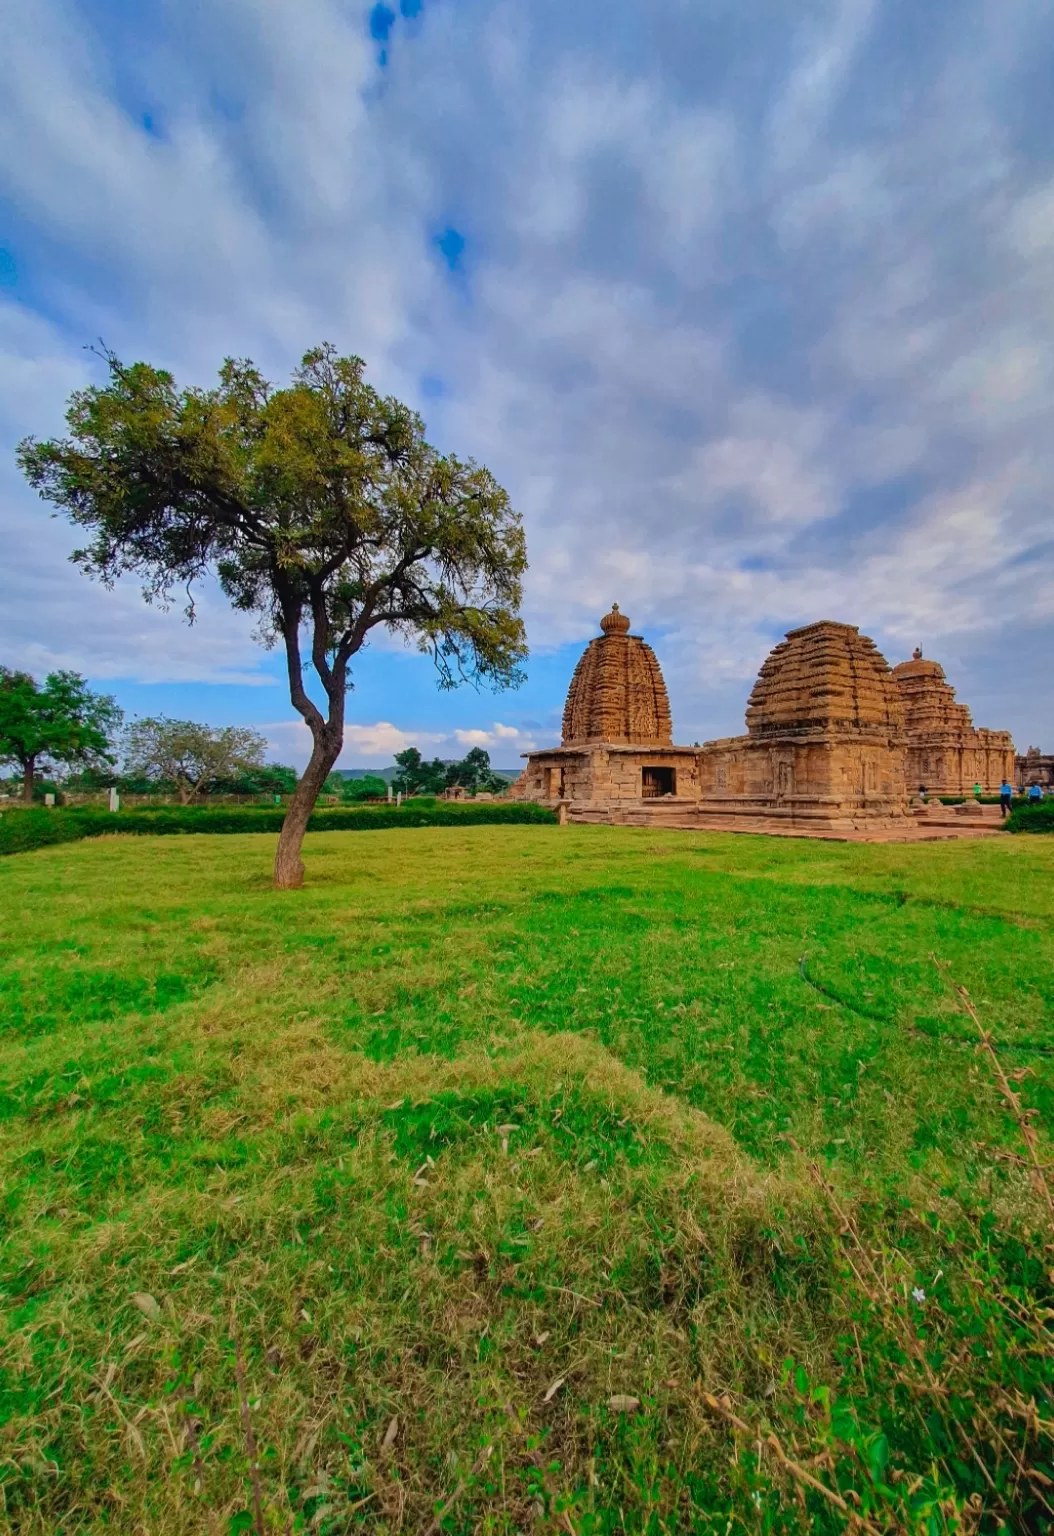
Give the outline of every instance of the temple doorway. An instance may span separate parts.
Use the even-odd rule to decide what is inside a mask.
[[[676,793],[676,773],[674,767],[642,767],[642,798],[656,798]]]

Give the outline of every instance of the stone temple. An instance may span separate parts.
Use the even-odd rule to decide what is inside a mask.
[[[903,698],[907,739],[906,769],[909,788],[924,786],[933,793],[955,795],[971,792],[978,781],[985,790],[997,789],[1004,778],[1014,782],[1015,755],[1011,733],[973,727],[969,708],[957,702],[940,664],[924,658],[917,647],[911,659],[894,667],[893,672]]]
[[[824,620],[791,631],[765,660],[747,705],[745,734],[689,747],[674,745],[667,692],[657,657],[615,604],[576,666],[566,698],[561,746],[528,754],[525,770],[509,791],[510,797],[557,805],[570,820],[834,834],[911,832],[911,798],[921,783],[934,793],[960,794],[979,780],[986,790],[995,788],[1013,763],[1013,746],[1008,733],[977,730],[936,664],[916,658],[892,670],[871,639],[851,625]]]

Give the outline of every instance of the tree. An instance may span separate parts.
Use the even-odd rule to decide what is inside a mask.
[[[0,762],[15,764],[21,769],[23,800],[32,803],[36,771],[43,766],[96,767],[116,760],[110,741],[122,721],[122,713],[112,697],[92,692],[83,678],[70,670],[48,674],[42,687],[29,674],[0,667]]]
[[[392,788],[406,796],[417,794],[439,794],[447,785],[447,765],[438,759],[426,764],[418,748],[410,747],[395,755],[394,761],[399,771],[392,781]]]
[[[346,802],[353,803],[366,800],[386,797],[388,787],[386,781],[377,776],[366,774],[359,779],[345,779],[342,797]]]
[[[215,779],[210,786],[210,794],[225,793],[245,795],[276,794],[291,794],[295,792],[298,777],[294,768],[277,764],[266,764],[243,771],[230,779]]]
[[[482,791],[494,792],[505,788],[507,784],[506,780],[491,770],[489,755],[485,749],[476,746],[468,752],[463,760],[449,765],[446,772],[446,783],[450,786],[457,785],[467,788],[472,795]]]
[[[378,625],[405,638],[434,659],[443,688],[467,679],[497,687],[517,685],[527,645],[518,611],[526,559],[521,519],[488,469],[438,452],[426,442],[421,418],[393,397],[382,397],[363,381],[364,362],[324,345],[306,354],[287,388],[274,388],[249,361],[226,360],[213,390],[177,389],[171,374],[141,362],[128,367],[106,351],[109,383],[76,392],[69,401],[67,439],[19,444],[20,465],[31,484],[91,536],[72,559],[108,585],[125,572],[143,577],[145,597],[166,603],[177,588],[188,590],[187,617],[193,619],[193,585],[213,572],[235,608],[256,614],[263,642],[284,644],[291,702],[310,728],[314,748],[284,821],[274,864],[277,887],[302,884],[301,844],[309,815],[342,747],[349,664]],[[308,693],[302,645],[306,648],[326,701],[323,711]]]
[[[175,785],[181,804],[188,804],[196,797],[202,797],[216,780],[227,780],[262,768],[267,744],[265,738],[251,729],[235,727],[215,727],[161,717],[135,720],[126,732],[125,747],[126,770],[132,775],[168,780]]]

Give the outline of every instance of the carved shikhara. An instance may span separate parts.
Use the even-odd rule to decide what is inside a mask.
[[[602,635],[591,641],[576,666],[568,692],[563,718],[563,746],[597,742],[627,745],[672,746],[672,726],[668,696],[660,666],[650,646],[641,637],[629,635],[629,620],[614,606],[601,622]]]
[[[923,783],[930,791],[961,791],[979,781],[987,791],[1013,770],[1013,748],[1009,733],[976,730],[937,664],[915,659],[892,670],[871,639],[851,625],[824,620],[790,631],[764,662],[746,708],[746,735],[685,747],[674,746],[667,691],[656,655],[641,637],[629,634],[630,622],[615,604],[577,664],[567,693],[561,747],[529,754],[526,769],[509,793],[512,798],[565,802],[573,819],[612,821],[664,818],[679,825],[726,819],[735,826],[762,817],[768,825],[789,824],[831,829],[904,826],[909,814],[909,796]]]
[[[974,727],[968,706],[955,701],[955,691],[947,682],[940,663],[924,658],[918,647],[911,660],[897,665],[893,670],[904,704],[907,739],[906,773],[910,789],[924,785],[928,792],[954,794],[969,793],[978,782],[984,790],[996,790],[1004,777],[1013,781],[1015,766],[1014,744],[1009,732]]]

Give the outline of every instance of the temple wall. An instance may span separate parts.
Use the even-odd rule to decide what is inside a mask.
[[[789,815],[838,816],[868,815],[899,816],[906,813],[907,797],[903,750],[884,741],[831,733],[821,741],[784,739],[769,742],[748,736],[708,743],[699,749],[701,810],[782,812]]]
[[[697,754],[694,749],[638,751],[615,750],[602,746],[568,749],[532,754],[522,775],[509,792],[509,797],[544,802],[561,800],[599,802],[639,801],[643,798],[642,771],[646,768],[673,769],[676,799],[688,798],[693,804],[698,794]]]
[[[907,778],[909,793],[924,785],[929,793],[955,795],[972,793],[974,785],[979,782],[986,793],[997,792],[1004,777],[1014,782],[1015,756],[1010,733],[972,728],[956,740],[938,735],[932,738],[913,737],[907,750]]]

